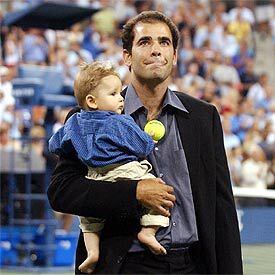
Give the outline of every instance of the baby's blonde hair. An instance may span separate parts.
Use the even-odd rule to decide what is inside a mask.
[[[98,86],[101,79],[107,76],[113,75],[118,77],[119,78],[118,74],[110,64],[97,61],[89,64],[87,63],[82,63],[79,67],[81,68],[80,69],[78,73],[74,82],[74,94],[80,107],[87,109],[86,99],[86,96],[93,93],[96,87]]]

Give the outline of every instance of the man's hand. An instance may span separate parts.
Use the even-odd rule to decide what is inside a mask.
[[[174,203],[176,200],[173,187],[165,184],[164,181],[159,178],[154,179],[145,179],[138,182],[137,186],[136,197],[139,202],[144,206],[152,210],[161,215],[169,217],[170,213],[168,209],[173,207]]]

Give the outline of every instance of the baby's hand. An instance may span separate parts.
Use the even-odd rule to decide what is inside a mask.
[[[157,142],[159,141],[155,140],[154,139],[155,132],[151,130],[152,131],[147,132],[147,134],[149,134],[153,140],[154,143],[159,143]]]

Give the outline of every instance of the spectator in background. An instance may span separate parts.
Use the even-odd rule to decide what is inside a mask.
[[[273,100],[275,99],[271,100],[269,105],[267,109],[267,119],[270,124],[271,132],[273,132],[272,138],[269,140],[274,141],[275,141],[275,133],[274,135],[275,131],[275,100]]]
[[[115,1],[115,11],[117,20],[118,20],[121,22],[125,22],[130,18],[136,15],[137,14],[136,10],[134,6],[134,0],[125,0],[123,1]]]
[[[232,66],[231,59],[228,57],[222,57],[221,54],[217,53],[215,60],[216,64],[214,67],[213,72],[213,76],[214,80],[219,84],[217,85],[231,85],[235,87],[238,87],[240,83],[240,79],[237,70]]]
[[[220,22],[220,20],[222,21],[223,25],[227,25],[229,21],[229,15],[226,11],[226,3],[221,1],[217,1],[214,6],[213,9],[214,9],[214,13],[212,19],[213,21],[217,21]],[[214,2],[213,3],[214,5]]]
[[[188,65],[192,60],[194,55],[193,52],[193,50],[191,36],[190,32],[188,28],[183,26],[181,30],[180,29],[180,34],[181,38],[180,43],[182,43],[181,47],[179,47],[178,54],[178,75],[179,77],[183,77],[186,74]]]
[[[258,78],[254,70],[254,61],[252,58],[248,58],[246,61],[246,70],[241,73],[240,78],[242,84],[241,93],[244,97],[247,95],[248,91],[251,87],[251,86],[257,82]]]
[[[160,12],[164,13],[169,17],[173,17],[177,11],[178,8],[181,3],[179,3],[184,1],[177,1],[179,0],[174,1],[160,0],[155,0],[153,1],[155,10],[156,10]],[[177,23],[177,20],[176,21]]]
[[[253,106],[250,102],[245,99],[239,101],[239,103],[235,113],[231,116],[231,118],[232,132],[237,135],[242,142],[244,141],[246,135],[248,130],[252,127],[254,121],[253,114]]]
[[[267,180],[269,168],[266,159],[265,155],[262,149],[258,146],[254,144],[247,150],[248,158],[242,163],[241,176],[242,180],[241,181],[241,186],[244,187],[250,187],[262,189],[266,189],[267,187]]]
[[[229,11],[229,21],[235,21],[238,17],[239,16],[241,20],[248,22],[251,26],[253,26],[255,22],[255,18],[253,12],[249,8],[245,6],[245,0],[237,0],[236,3],[237,6]]]
[[[73,25],[70,30],[68,34],[68,40],[71,41],[75,41],[79,43],[80,44],[82,43],[83,39],[83,34],[82,25],[79,23],[77,23]]]
[[[10,142],[9,134],[10,126],[7,122],[2,122],[0,128],[0,148],[3,149],[1,148],[6,148],[10,146],[11,145]],[[2,159],[1,162],[3,165]]]
[[[32,28],[28,30],[23,38],[22,45],[23,57],[22,55],[23,62],[33,64],[44,65],[47,63],[48,59],[49,50],[47,41],[46,40],[43,35],[43,34],[42,30]]]
[[[185,90],[195,84],[197,89],[201,89],[204,87],[205,81],[198,73],[199,73],[199,67],[197,63],[193,62],[188,66],[188,73],[183,76],[181,81],[181,85],[180,89],[183,90]]]
[[[231,60],[228,56],[223,58],[219,53],[216,54],[215,63],[213,67],[212,74],[213,78],[216,82],[218,84],[219,90],[221,96],[221,100],[222,108],[223,112],[231,112],[236,110],[238,102],[240,96],[238,90],[240,84],[240,80],[237,72],[235,68],[231,64]]]
[[[228,31],[228,27],[225,27],[223,35],[221,48],[220,51],[223,56],[232,58],[238,54],[239,46],[238,42],[235,36]],[[215,41],[214,42],[215,44]]]
[[[224,135],[224,141],[225,149],[227,150],[231,150],[232,148],[236,148],[240,146],[241,145],[240,140],[233,132],[232,134],[231,123],[231,122],[229,118],[223,118],[222,122]]]
[[[102,53],[98,55],[98,56],[97,60],[102,61],[106,61],[111,63],[115,68],[119,67],[119,64],[122,59],[122,56],[120,52],[120,48],[118,44],[117,46],[116,40],[116,36],[114,35],[109,35],[107,36],[102,36],[102,46],[104,49]]]
[[[268,76],[266,73],[262,73],[259,77],[259,80],[249,88],[247,95],[247,98],[252,101],[254,107],[257,108],[261,106],[266,106],[267,102],[265,102],[269,99],[272,94],[271,88],[268,83]]]
[[[0,124],[4,122],[7,122],[11,124],[13,121],[13,107],[15,103],[15,100],[12,94],[12,85],[10,79],[9,68],[5,66],[0,66]]]
[[[53,125],[53,134],[55,133],[64,125],[65,119],[67,115],[70,110],[70,108],[55,108],[54,113],[55,118],[56,120]]]
[[[224,35],[225,23],[222,17],[222,14],[217,12],[217,9],[215,12],[215,16],[211,18],[211,20],[209,26],[209,37],[208,37],[210,42],[211,48],[216,51],[221,51],[223,47],[224,41]]]
[[[95,30],[101,34],[101,35],[104,34],[111,35],[115,33],[116,23],[117,23],[116,14],[114,9],[111,5],[110,1],[108,0],[100,0],[100,6],[101,10],[95,14],[94,13],[93,20]]]
[[[212,103],[215,99],[215,97],[219,96],[219,95],[216,83],[214,81],[210,80],[209,80],[205,82],[204,88],[203,90],[201,99],[207,102]]]
[[[152,10],[153,6],[153,1],[151,0],[136,0],[134,1],[134,5],[136,12],[136,14],[139,14],[144,11]]]
[[[240,186],[241,182],[241,173],[243,157],[242,147],[240,146],[236,147],[234,147],[229,150],[227,150],[227,154],[229,162],[229,166],[231,177],[233,187],[234,186]]]
[[[45,169],[45,160],[43,157],[43,150],[45,135],[46,135],[44,127],[43,127],[39,125],[35,125],[30,129],[31,147],[33,161],[35,160],[34,167],[36,171],[32,171],[35,172],[41,172],[40,177],[41,175],[42,176]],[[43,189],[41,186],[43,186],[44,187],[42,183],[41,177],[40,178],[40,189]],[[44,189],[43,192],[47,191]]]
[[[208,41],[209,33],[209,25],[207,19],[208,18],[200,17],[198,20],[197,24],[196,24],[194,37],[193,42],[195,48],[201,48],[204,44],[207,39]]]
[[[269,21],[270,30],[272,37],[273,49],[275,52],[275,14],[273,11],[273,16]],[[275,3],[273,2],[272,1],[273,6],[273,10],[275,7]]]
[[[89,51],[93,58],[94,59],[96,59],[98,56],[103,50],[102,45],[101,47],[100,35],[95,29],[95,24],[93,18],[90,21],[89,25],[85,28],[83,38],[82,44],[82,48],[88,51]]]
[[[254,54],[252,50],[248,47],[248,43],[245,41],[241,41],[239,45],[239,50],[237,54],[232,58],[232,62],[234,66],[237,70],[239,75],[240,75],[246,71],[246,68],[247,60],[253,58],[254,56]]]
[[[272,161],[272,160],[275,156],[275,134],[272,130],[271,124],[268,120],[264,128],[261,133],[262,139],[259,145],[264,151],[267,159],[268,161]]]
[[[187,2],[182,2],[184,3],[182,7],[184,11],[187,21],[191,28],[195,28],[199,21],[203,20],[203,18],[207,18],[209,14],[209,10],[205,4],[204,5],[202,1],[185,1]]]
[[[249,155],[250,150],[256,145],[258,146],[262,140],[262,137],[257,128],[257,124],[256,126],[254,122],[253,123],[252,127],[248,130],[244,139],[243,144],[244,153],[246,153],[246,155]]]
[[[65,57],[65,63],[62,64],[65,65],[66,71],[66,83],[71,87],[73,87],[73,82],[78,71],[78,67],[81,62],[88,62],[88,63],[93,61],[93,57],[89,51],[82,48],[81,47],[81,43],[76,40],[70,40],[69,43],[69,49],[66,53],[64,57]],[[74,38],[72,37],[72,39],[76,39]]]
[[[21,47],[19,47],[20,43],[20,42],[14,29],[11,32],[7,34],[4,45],[5,57],[4,61],[7,67],[8,65],[9,67],[18,65],[21,60],[22,53],[21,51]]]
[[[236,14],[236,18],[229,23],[228,26],[228,31],[235,36],[239,43],[241,41],[246,41],[248,42],[251,36],[251,27],[249,23],[241,17],[240,11],[237,11]]]
[[[268,189],[275,189],[275,156],[274,156],[275,154],[273,154],[273,157],[270,163],[270,168],[269,170],[270,174],[269,172],[270,178],[270,182],[271,182],[269,186],[268,185]],[[273,203],[271,203],[273,202],[270,202],[270,205],[274,206],[274,201]],[[272,175],[273,177],[273,183],[272,180]]]
[[[206,75],[206,72],[207,70],[205,57],[203,49],[194,49],[193,54],[194,54],[193,58],[192,63],[196,63],[198,66],[198,75],[205,79]]]

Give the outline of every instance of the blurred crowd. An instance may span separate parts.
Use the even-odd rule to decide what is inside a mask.
[[[1,32],[2,56],[0,71],[1,78],[0,89],[0,149],[10,145],[23,146],[17,139],[23,135],[29,119],[28,112],[15,109],[15,100],[12,94],[12,79],[16,77],[18,66],[23,63],[62,68],[64,76],[64,83],[73,93],[73,81],[78,70],[78,65],[83,61],[90,62],[94,60],[110,61],[121,76],[124,85],[129,84],[129,70],[123,63],[120,36],[121,29],[127,19],[145,10],[159,10],[173,19],[180,31],[180,43],[178,51],[178,64],[171,77],[170,89],[186,93],[215,105],[221,116],[224,132],[224,140],[230,168],[233,185],[265,189],[274,188],[275,160],[274,156],[275,140],[275,113],[274,86],[270,85],[270,73],[263,67],[260,73],[256,73],[255,66],[256,51],[255,33],[259,33],[263,38],[272,37],[275,51],[275,1],[269,1],[265,20],[258,21],[255,15],[257,1],[238,0],[234,1],[210,0],[126,0],[122,1],[108,0],[93,1],[85,0],[55,2],[68,2],[102,9],[89,19],[73,25],[69,30],[60,31],[35,29],[23,29],[16,27],[4,27]],[[36,106],[32,111],[31,136],[39,145],[41,154],[46,133],[44,125],[48,110],[45,106]],[[63,122],[68,110],[58,107],[53,111],[55,115],[53,131],[57,130]],[[17,1],[3,2],[6,12],[26,7],[34,1]]]

